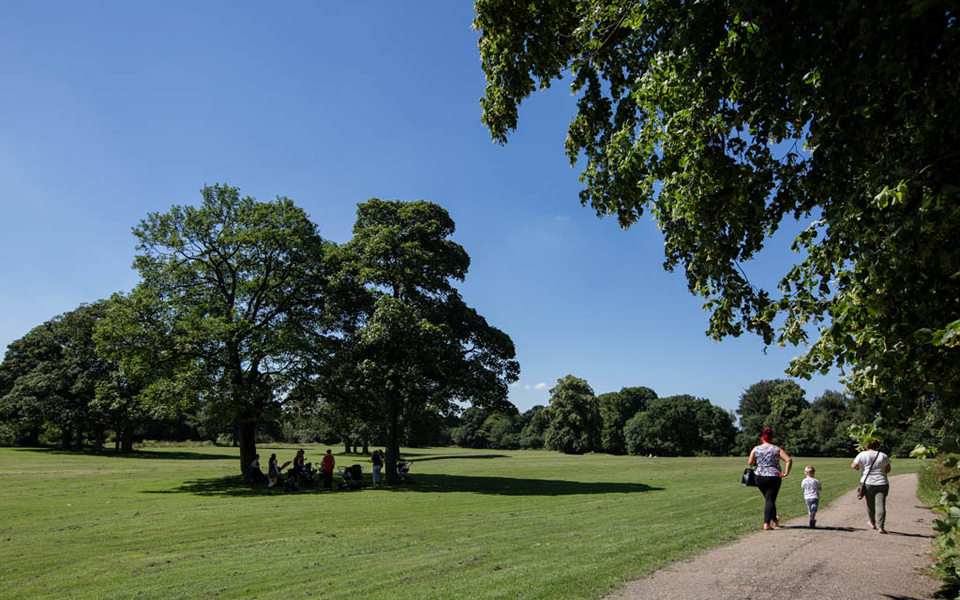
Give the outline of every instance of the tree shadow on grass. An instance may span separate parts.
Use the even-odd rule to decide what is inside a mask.
[[[432,474],[419,474],[411,481],[381,487],[377,492],[410,493],[438,493],[451,492],[511,496],[552,496],[621,493],[648,493],[664,489],[639,483],[605,482],[578,482],[574,481]],[[253,497],[270,494],[263,486],[253,491],[241,476],[223,477],[191,480],[178,487],[166,490],[149,490],[144,493],[157,494],[184,493],[205,496]],[[338,493],[314,488],[310,488],[297,492],[285,492],[279,489],[271,493],[275,495],[291,494]]]
[[[409,462],[422,462],[438,460],[459,459],[483,459],[506,458],[510,458],[509,455],[491,453],[485,454],[455,455],[434,455],[424,454],[420,455],[412,453],[403,453],[402,458],[413,457],[418,457],[410,460]]]
[[[175,451],[158,451],[143,449],[139,449],[132,452],[120,452],[112,450],[99,452],[67,450],[48,448],[18,448],[14,451],[23,452],[42,453],[49,456],[84,456],[110,458],[145,459],[162,460],[237,460],[238,457],[181,450]]]

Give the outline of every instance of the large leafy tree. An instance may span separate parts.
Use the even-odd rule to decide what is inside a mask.
[[[99,355],[94,340],[94,328],[107,312],[108,300],[84,304],[37,327],[10,345],[0,369],[0,384],[5,392],[0,399],[0,411],[6,419],[16,423],[26,442],[36,444],[39,428],[48,423],[55,425],[62,435],[62,446],[66,447],[72,444],[78,449],[82,448],[86,433],[92,433],[98,449],[103,438],[105,423],[102,412],[94,405],[98,384],[108,381],[116,370],[116,365]]]
[[[648,402],[646,409],[638,413],[628,420],[624,429],[624,434],[629,454],[650,454],[672,456],[690,456],[695,454],[714,455],[726,455],[732,446],[736,432],[731,414],[719,407],[712,405],[708,400],[687,395],[678,395],[662,398],[656,398]]]
[[[647,404],[658,397],[655,391],[646,387],[630,387],[598,396],[600,414],[602,419],[601,446],[603,451],[612,454],[625,454],[627,450],[623,432],[626,422],[638,413],[646,409]]]
[[[483,430],[484,424],[490,415],[490,412],[484,409],[475,407],[468,407],[460,417],[457,428],[453,431],[453,441],[459,446],[466,448],[484,448],[488,446],[488,441]]]
[[[778,442],[785,442],[790,434],[800,430],[801,413],[809,407],[804,391],[795,381],[784,379],[758,381],[746,389],[740,398],[737,412],[739,416],[741,432],[737,435],[735,447],[740,454],[748,454],[757,443],[764,427],[769,427],[773,429]]]
[[[737,437],[736,446],[738,453],[745,455],[749,453],[753,446],[757,444],[762,430],[766,425],[766,420],[772,409],[772,402],[771,398],[778,386],[789,381],[785,379],[778,379],[774,380],[763,380],[749,386],[740,396],[738,407],[736,411],[739,417],[740,432]]]
[[[332,246],[323,240],[306,214],[286,197],[265,203],[240,195],[238,189],[227,185],[204,186],[200,206],[175,206],[165,213],[151,213],[134,229],[139,251],[134,264],[143,279],[115,308],[98,332],[103,347],[120,360],[128,373],[143,379],[143,399],[172,408],[202,403],[209,416],[237,431],[242,471],[246,473],[255,453],[255,435],[260,421],[278,415],[278,407],[308,365],[324,354],[327,327],[324,291],[329,279],[324,258]]]
[[[549,425],[547,408],[540,405],[536,405],[524,413],[520,418],[525,422],[520,432],[519,443],[522,448],[539,449],[544,446],[544,435],[546,430]]]
[[[711,315],[708,333],[715,338],[755,331],[768,343],[812,343],[808,351],[790,365],[791,374],[802,376],[840,366],[853,366],[850,387],[861,394],[882,397],[890,413],[915,411],[919,402],[955,424],[960,387],[960,162],[960,44],[955,3],[948,0],[880,0],[872,2],[771,2],[760,0],[682,2],[677,0],[475,1],[482,65],[488,83],[482,103],[484,122],[499,143],[518,125],[518,104],[533,92],[568,74],[578,101],[565,146],[572,163],[583,160],[581,202],[628,227],[650,210],[665,236],[666,269],[683,268],[691,292],[702,296]],[[796,237],[797,263],[785,266],[778,293],[754,285],[747,264],[785,221],[799,220],[803,231]],[[812,325],[821,325],[819,335],[807,340]]]
[[[602,423],[599,410],[599,404],[593,390],[586,381],[571,375],[558,379],[557,385],[550,390],[550,405],[544,410],[548,425],[544,433],[545,446],[549,449],[571,454],[581,454],[599,449]]]
[[[480,408],[510,410],[506,386],[518,378],[519,368],[510,336],[494,327],[464,302],[452,282],[465,279],[470,259],[462,247],[448,238],[455,232],[455,223],[440,205],[424,201],[407,202],[373,199],[358,206],[357,218],[342,270],[364,286],[368,300],[349,303],[356,309],[351,326],[345,328],[342,356],[349,356],[353,367],[344,369],[343,386],[353,388],[386,432],[387,448],[386,475],[388,482],[398,479],[396,464],[404,424],[423,417],[426,411],[445,415],[457,412],[463,403]]]

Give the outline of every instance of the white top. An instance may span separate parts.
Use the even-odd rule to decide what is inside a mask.
[[[859,464],[861,473],[860,482],[869,485],[888,485],[889,481],[886,474],[886,467],[890,462],[888,456],[881,452],[872,450],[868,450],[859,453],[853,461]],[[875,458],[875,462],[872,467],[870,466]]]
[[[821,484],[817,479],[808,476],[801,481],[801,486],[804,492],[804,499],[819,499],[820,496]]]

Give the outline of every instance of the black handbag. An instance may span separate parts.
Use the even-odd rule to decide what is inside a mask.
[[[745,468],[742,476],[741,485],[748,486],[757,486],[755,475],[755,470],[749,467]]]

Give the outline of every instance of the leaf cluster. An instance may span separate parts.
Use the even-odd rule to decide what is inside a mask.
[[[960,46],[953,3],[943,0],[883,0],[871,3],[653,0],[648,1],[584,0],[571,2],[479,0],[475,3],[481,62],[488,83],[481,106],[493,139],[502,143],[517,125],[518,105],[532,93],[567,75],[578,101],[565,144],[571,163],[582,162],[582,203],[628,227],[650,210],[665,238],[665,268],[683,268],[691,292],[701,296],[710,315],[708,334],[717,339],[754,331],[768,344],[812,344],[807,352],[792,363],[790,373],[801,377],[843,366],[852,367],[849,385],[860,394],[882,397],[890,405],[888,415],[902,417],[937,404],[946,416],[960,404],[960,356],[954,343],[960,311],[960,157],[955,140],[960,139]],[[784,270],[777,290],[762,289],[747,277],[747,264],[786,220],[807,226],[795,239],[796,262]]]

